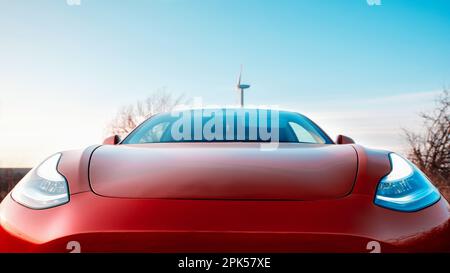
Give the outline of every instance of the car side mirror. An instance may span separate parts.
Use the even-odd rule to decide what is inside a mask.
[[[338,135],[337,138],[336,143],[339,144],[354,144],[355,142],[352,138],[342,135]]]
[[[120,141],[120,137],[117,135],[112,135],[114,136],[107,137],[103,142],[104,145],[115,145],[119,143]]]

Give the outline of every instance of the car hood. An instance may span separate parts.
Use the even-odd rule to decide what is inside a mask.
[[[97,194],[110,197],[135,198],[197,199],[261,200],[311,200],[340,198],[351,193],[357,171],[357,157],[355,149],[350,145],[281,144],[276,149],[265,147],[255,143],[166,143],[164,144],[115,145],[101,146],[93,152],[89,169],[89,178],[92,190]]]

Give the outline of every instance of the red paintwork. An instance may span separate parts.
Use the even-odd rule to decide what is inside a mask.
[[[70,194],[74,194],[91,190],[90,187],[88,175],[88,170],[91,156],[93,152],[98,146],[90,146],[83,150],[73,150],[64,152],[58,166],[58,171],[65,176],[66,180],[69,182],[69,186]]]
[[[355,143],[353,139],[349,137],[342,135],[338,135],[337,138],[336,143],[339,144],[353,144]]]
[[[91,159],[90,179],[92,190],[99,195],[113,197],[144,198],[208,199],[259,200],[309,200],[328,199],[344,197],[351,191],[356,177],[357,165],[357,153],[351,146],[339,145],[281,144],[276,150],[261,150],[259,144],[237,143],[199,143],[193,144],[175,143],[173,144],[151,144],[104,146],[97,149]]]
[[[120,141],[120,139],[118,135],[112,135],[114,136],[107,137],[103,142],[104,145],[115,145],[119,143]]]
[[[68,241],[80,241],[82,252],[98,251],[195,252],[367,252],[366,246],[369,241],[376,240],[381,244],[381,251],[450,251],[450,207],[444,198],[432,206],[413,213],[399,212],[375,206],[373,200],[378,181],[390,170],[387,152],[366,149],[358,145],[331,145],[327,147],[282,147],[278,150],[264,154],[257,146],[229,144],[235,153],[231,154],[216,145],[194,148],[196,144],[179,144],[187,147],[170,150],[161,145],[145,148],[114,146],[91,147],[84,151],[64,152],[58,168],[68,181],[71,194],[70,202],[58,207],[42,210],[31,210],[17,203],[8,195],[0,206],[0,251],[65,252]],[[228,193],[225,199],[247,196],[252,197],[249,186],[259,181],[263,187],[258,193],[262,199],[271,199],[275,197],[292,198],[297,200],[214,200],[164,199],[155,197],[216,198],[220,192],[208,193],[203,182],[202,187],[187,193],[166,190],[160,179],[167,179],[166,184],[189,185],[188,175],[202,181],[207,178],[202,172],[210,175],[211,183],[235,178],[245,185],[240,192],[235,182],[223,188]],[[294,181],[293,174],[305,177],[298,180],[308,192],[301,192],[288,181]],[[356,177],[351,183],[352,191],[348,188],[354,169],[348,165],[355,160],[358,165]],[[88,177],[88,162],[92,152],[91,175],[94,192],[90,189]],[[279,177],[280,190],[273,187],[275,176],[284,173],[289,175]],[[319,190],[318,183],[325,183],[330,189]],[[343,168],[343,173],[336,171],[334,164]],[[130,188],[120,181],[127,178]],[[142,187],[143,195],[138,194],[137,187]],[[231,165],[222,165],[227,159]],[[241,178],[244,173],[249,181]],[[107,187],[107,180],[114,185]],[[213,170],[221,175],[215,176]],[[331,170],[333,175],[325,173]]]

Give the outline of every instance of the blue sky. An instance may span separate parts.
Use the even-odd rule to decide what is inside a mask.
[[[450,84],[450,1],[381,0],[381,5],[370,6],[365,0],[292,1],[246,0],[160,0],[137,1],[82,0],[79,6],[68,5],[66,0],[16,1],[0,0],[0,158],[0,167],[32,165],[53,152],[100,142],[107,122],[113,117],[118,107],[145,98],[147,94],[161,88],[190,97],[202,97],[204,104],[231,104],[236,102],[237,95],[234,89],[240,64],[244,64],[244,80],[253,84],[246,98],[248,103],[276,105],[308,114],[332,134],[346,133],[367,146],[400,150],[405,147],[399,129],[404,126],[420,129],[416,113],[432,107],[432,99],[441,88]]]

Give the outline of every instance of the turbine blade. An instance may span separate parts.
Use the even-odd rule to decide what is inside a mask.
[[[242,70],[242,64],[241,66],[240,73],[239,74],[237,88],[238,86],[238,89],[241,84]]]
[[[241,85],[242,79],[243,65],[241,64],[240,68],[240,72],[239,74],[237,87],[239,90]]]

